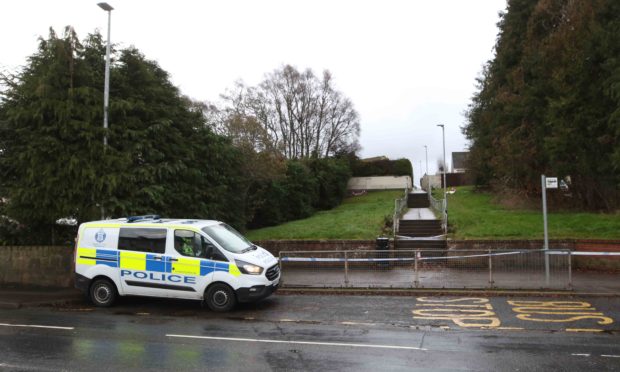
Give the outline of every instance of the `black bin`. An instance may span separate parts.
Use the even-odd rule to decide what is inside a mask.
[[[389,238],[385,237],[377,237],[376,240],[376,247],[377,253],[376,258],[388,258],[389,256]],[[389,266],[389,262],[387,261],[380,261],[376,264],[379,266]]]

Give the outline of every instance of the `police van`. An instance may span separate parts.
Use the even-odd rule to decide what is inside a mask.
[[[214,311],[228,311],[237,303],[262,299],[270,295],[277,289],[281,277],[277,259],[267,251],[253,244],[231,227],[222,222],[210,220],[162,219],[154,215],[82,223],[79,227],[75,252],[75,286],[87,294],[95,306],[110,307],[118,296],[147,296],[202,300]]]

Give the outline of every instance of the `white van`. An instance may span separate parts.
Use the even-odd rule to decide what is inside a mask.
[[[111,306],[118,295],[122,296],[129,295],[204,300],[213,311],[228,311],[237,303],[262,299],[270,295],[277,289],[281,277],[277,259],[267,251],[253,244],[232,228],[222,222],[209,220],[165,219],[150,215],[84,223],[80,225],[76,239],[75,262],[75,286],[87,294],[95,305],[104,307]]]

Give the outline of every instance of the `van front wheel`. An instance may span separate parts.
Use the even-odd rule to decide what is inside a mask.
[[[92,284],[90,288],[90,298],[92,302],[95,306],[102,307],[109,307],[115,302],[117,295],[116,289],[114,285],[109,280],[103,279],[99,279]]]
[[[212,311],[219,312],[223,312],[231,310],[235,306],[236,302],[235,294],[231,287],[225,284],[218,283],[211,286],[207,291],[205,296],[205,300],[208,306]]]

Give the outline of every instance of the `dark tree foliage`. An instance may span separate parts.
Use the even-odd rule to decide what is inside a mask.
[[[552,0],[510,0],[506,12],[499,23],[500,33],[497,41],[495,58],[486,65],[479,81],[479,91],[473,98],[468,114],[468,123],[462,130],[471,141],[470,166],[478,183],[521,191],[529,195],[538,195],[540,191],[540,175],[570,176],[572,197],[567,204],[575,207],[604,210],[613,210],[619,206],[620,164],[620,46],[620,2],[613,0],[572,1]]]
[[[340,204],[346,195],[346,186],[351,174],[347,159],[325,158],[321,159],[287,160],[284,174],[269,180],[265,180],[250,197],[256,208],[249,226],[253,228],[274,225],[288,221],[308,217],[317,210],[323,210],[332,208]]]
[[[41,39],[37,52],[29,58],[27,65],[16,75],[4,75],[0,106],[0,191],[3,243],[52,243],[60,228],[54,225],[57,218],[74,217],[81,222],[100,218],[100,204],[104,205],[107,216],[119,217],[134,214],[156,213],[174,217],[196,217],[221,219],[242,228],[246,222],[240,190],[243,176],[239,170],[243,161],[238,150],[226,139],[211,132],[200,112],[193,112],[190,102],[170,83],[167,72],[132,48],[116,52],[111,74],[109,147],[103,148],[102,109],[104,58],[105,50],[100,34],[91,35],[81,44],[72,28],[67,28],[64,36],[59,37],[51,30],[48,39]]]
[[[367,161],[357,160],[353,162],[352,167],[353,176],[356,177],[383,176],[408,176],[412,177],[413,173],[411,162],[407,159],[403,158],[402,159],[390,160],[383,160]]]

